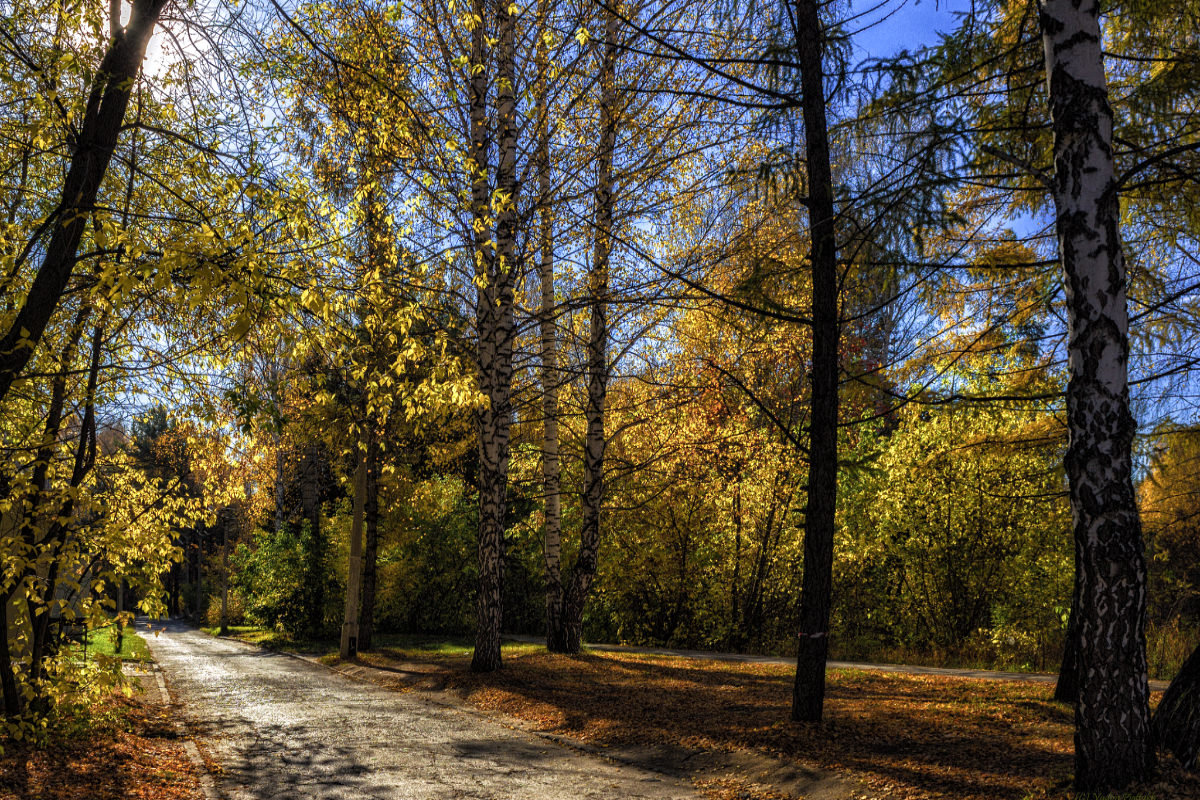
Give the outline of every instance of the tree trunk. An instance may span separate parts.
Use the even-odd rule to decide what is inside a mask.
[[[168,594],[168,618],[178,617],[180,613],[180,586],[182,566],[180,563],[172,563],[169,573],[168,582],[169,589]]]
[[[1153,727],[1158,742],[1169,749],[1174,754],[1185,769],[1195,769],[1197,757],[1200,752],[1200,646],[1192,652],[1168,687],[1154,714]]]
[[[71,278],[83,232],[90,219],[100,185],[106,173],[117,143],[135,80],[144,58],[146,46],[167,0],[132,0],[129,23],[122,28],[117,18],[109,22],[114,35],[100,66],[86,106],[59,203],[53,218],[53,225],[40,266],[23,304],[0,343],[0,403],[31,358]]]
[[[1077,703],[1079,695],[1079,686],[1078,657],[1079,649],[1078,634],[1079,578],[1077,568],[1064,645],[1063,656],[1054,692],[1054,700],[1069,703]],[[1077,554],[1076,559],[1077,566],[1080,560]]]
[[[544,505],[544,555],[546,570],[546,646],[552,652],[566,652],[563,621],[563,589],[561,559],[561,470],[559,446],[559,385],[562,379],[558,366],[554,265],[553,216],[551,205],[551,177],[548,81],[549,60],[544,36],[538,36],[536,63],[538,88],[536,167],[538,178],[540,230],[538,271],[541,293],[539,316],[543,418],[542,462]],[[549,2],[541,0],[538,19],[545,23]]]
[[[311,444],[305,449],[301,464],[300,487],[302,516],[308,527],[308,536],[305,544],[304,563],[308,625],[309,633],[319,635],[324,627],[325,578],[324,569],[325,542],[322,527],[322,489],[323,457],[319,445]]]
[[[364,523],[365,531],[361,610],[359,622],[358,647],[359,651],[370,651],[373,646],[374,622],[377,578],[379,505],[378,500],[379,469],[378,465],[379,447],[374,435],[371,435],[367,452],[366,486],[364,504]]]
[[[221,526],[221,593],[219,627],[219,635],[224,636],[228,635],[228,606],[229,572],[228,549],[229,529],[232,524],[233,513],[232,509]]]
[[[57,588],[57,581],[62,561],[62,550],[71,531],[69,522],[74,516],[75,492],[94,467],[97,450],[96,427],[96,399],[103,341],[104,320],[94,328],[82,419],[79,424],[74,458],[65,501],[50,525],[46,534],[36,545],[39,558],[49,563],[46,575],[40,581],[39,591],[28,598],[26,604],[31,632],[28,670],[26,676],[28,683],[36,689],[42,676],[49,629],[50,611]],[[37,711],[48,711],[49,696],[39,691],[34,701]]]
[[[11,601],[5,600],[1,609],[3,613],[5,625],[4,629],[6,641],[5,646],[0,653],[0,686],[3,696],[6,719],[12,720],[20,716],[23,709],[22,699],[18,689],[14,667],[13,645],[17,638],[10,616]]]
[[[364,513],[367,483],[368,460],[365,450],[357,454],[354,484],[349,557],[344,617],[340,639],[340,657],[345,660],[354,657],[358,652],[359,615],[361,596]]]
[[[813,353],[812,358],[808,488],[805,521],[804,563],[796,673],[791,718],[796,721],[818,722],[822,719],[831,603],[833,546],[837,487],[838,362],[839,354],[838,284],[833,192],[823,75],[824,32],[816,0],[797,0],[795,6],[796,55],[800,68],[808,185],[807,203],[811,235]]]
[[[117,593],[116,604],[116,623],[117,627],[115,649],[118,657],[123,647],[124,635],[124,623],[123,614],[125,610],[125,603],[126,583],[124,579],[119,579],[116,588]]]
[[[596,574],[601,533],[606,443],[605,424],[606,399],[609,380],[608,341],[609,270],[613,243],[614,193],[612,169],[617,127],[615,72],[618,49],[618,29],[616,13],[606,11],[604,52],[599,73],[600,103],[600,137],[597,156],[598,170],[595,197],[595,223],[593,256],[588,285],[590,320],[587,353],[588,392],[585,415],[584,468],[580,545],[564,601],[562,634],[554,643],[563,645],[563,652],[578,653],[582,644],[583,617],[588,592]]]
[[[1112,112],[1107,100],[1098,5],[1094,0],[1044,0],[1040,7],[1054,145],[1053,194],[1068,313],[1068,364],[1067,412],[1070,440],[1065,460],[1072,509],[1080,586],[1077,614],[1079,695],[1075,712],[1075,784],[1080,791],[1113,791],[1150,776],[1155,758],[1151,726],[1145,641],[1146,613],[1146,572],[1140,523],[1133,488],[1131,446],[1136,426],[1129,409],[1126,273],[1119,233],[1119,201],[1112,154]]]
[[[475,0],[474,8],[480,22],[473,32],[471,62],[474,68],[469,92],[474,161],[477,174],[473,182],[473,215],[475,219],[475,253],[478,284],[476,295],[477,353],[480,386],[488,402],[478,415],[479,443],[479,503],[477,629],[471,669],[480,673],[501,668],[500,636],[502,624],[503,536],[505,525],[511,418],[512,355],[514,334],[514,282],[518,266],[515,249],[517,185],[516,161],[517,131],[515,116],[515,19],[504,2],[497,3],[497,93],[498,161],[496,170],[495,251],[490,250],[487,221],[493,212],[487,177],[488,154],[486,94],[488,81],[485,59],[487,0]]]

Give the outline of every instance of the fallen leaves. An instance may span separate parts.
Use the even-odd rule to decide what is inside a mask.
[[[7,743],[0,758],[0,800],[193,800],[201,797],[196,769],[188,759],[166,708],[115,695],[94,713],[108,721],[79,736],[63,739],[41,750]]]
[[[1052,685],[856,671],[833,671],[829,678],[825,721],[817,725],[788,722],[792,675],[788,667],[609,653],[591,653],[573,657],[534,652],[508,655],[503,671],[484,675],[453,669],[447,683],[475,706],[517,717],[536,729],[602,746],[679,746],[704,752],[751,751],[846,777],[863,786],[863,797],[942,800],[985,800],[1068,797],[1073,764],[1071,708],[1052,701]],[[725,779],[696,780],[708,797],[765,799],[786,796],[735,775]],[[1154,797],[1200,797],[1200,779],[1169,769],[1154,788]]]

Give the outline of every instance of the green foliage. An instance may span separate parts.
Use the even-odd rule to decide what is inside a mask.
[[[312,562],[316,561],[321,565],[317,581],[330,582],[329,566],[326,559],[313,555],[315,544],[309,524],[297,526],[284,525],[277,530],[257,529],[251,542],[239,544],[229,560],[233,571],[232,582],[237,591],[232,593],[244,607],[245,618],[255,623],[295,635],[309,631],[313,605],[321,593],[312,580]],[[209,601],[209,625],[219,624],[220,595]],[[212,619],[214,599],[217,619]]]
[[[474,495],[458,477],[442,476],[417,483],[409,495],[385,516],[381,524],[393,533],[380,549],[380,589],[378,607],[379,621],[381,628],[416,633],[434,632],[463,633],[472,631],[474,624],[474,597],[477,574],[475,555],[475,516]]]
[[[894,433],[863,446],[875,450],[874,469],[843,484],[844,500],[835,567],[838,600],[834,642],[849,655],[882,647],[906,647],[916,651],[971,652],[1016,665],[1052,667],[1060,651],[1072,582],[1069,509],[1060,465],[1065,439],[1054,417],[1045,412],[976,405],[950,405],[906,411]]]
[[[246,611],[241,592],[231,589],[225,598],[225,618],[227,626],[244,624],[246,618]],[[204,617],[205,623],[211,627],[220,627],[222,614],[222,594],[209,594]]]

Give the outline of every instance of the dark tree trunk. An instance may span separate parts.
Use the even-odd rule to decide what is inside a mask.
[[[36,545],[40,558],[45,559],[50,565],[37,593],[27,598],[26,607],[31,631],[27,681],[35,689],[34,708],[40,713],[48,712],[50,697],[37,689],[42,678],[49,634],[50,608],[57,590],[57,581],[61,564],[60,554],[70,532],[70,522],[74,513],[74,492],[70,491],[44,536]],[[80,422],[73,465],[68,484],[70,490],[78,489],[94,466],[97,450],[95,405],[104,328],[102,323],[94,328],[83,414]]]
[[[16,638],[12,629],[12,623],[9,612],[9,603],[5,601],[2,609],[6,642],[4,648],[0,652],[0,686],[2,690],[6,719],[14,719],[20,716],[23,709],[23,705],[13,670],[15,659],[11,649]]]
[[[1200,646],[1192,652],[1170,684],[1154,714],[1153,727],[1158,742],[1172,752],[1187,770],[1195,769],[1197,757],[1200,752]]]
[[[168,613],[169,617],[177,617],[180,613],[180,589],[182,566],[180,563],[173,563],[170,569],[168,581],[169,588],[168,601]]]
[[[379,447],[375,437],[371,435],[367,453],[366,492],[364,510],[365,536],[363,558],[363,573],[358,645],[360,650],[371,650],[373,646],[374,619],[376,596],[378,552],[378,529],[379,513],[378,490],[378,465]]]
[[[304,565],[307,607],[305,611],[309,632],[314,635],[321,633],[324,627],[325,581],[324,566],[325,550],[324,533],[322,529],[322,491],[324,460],[319,445],[309,445],[303,455],[300,473],[301,510],[304,521],[307,525],[308,533],[304,555]]]
[[[1078,701],[1080,685],[1078,667],[1079,648],[1078,635],[1079,577],[1076,573],[1075,583],[1064,644],[1063,656],[1055,688],[1054,699],[1061,702],[1074,703]],[[1077,555],[1076,562],[1080,560]]]
[[[605,47],[599,75],[600,97],[600,137],[597,156],[598,171],[594,205],[595,211],[594,250],[588,285],[590,320],[587,353],[588,392],[585,412],[584,475],[580,545],[564,599],[561,634],[550,637],[553,644],[562,644],[562,652],[579,653],[582,643],[583,618],[588,593],[597,571],[604,496],[604,470],[607,439],[605,433],[606,398],[609,379],[608,342],[609,271],[612,251],[614,210],[613,165],[617,126],[615,72],[619,34],[616,14],[606,12]]]
[[[1054,137],[1053,195],[1068,314],[1068,363],[1067,414],[1070,439],[1065,463],[1072,509],[1080,586],[1077,609],[1079,694],[1075,714],[1075,785],[1081,791],[1104,792],[1120,789],[1151,774],[1155,757],[1150,719],[1145,637],[1146,617],[1146,569],[1140,523],[1133,486],[1131,446],[1136,426],[1129,409],[1126,273],[1119,232],[1119,200],[1112,153],[1113,116],[1107,99],[1098,4],[1092,0],[1044,0],[1040,6],[1040,24],[1045,46],[1050,112]]]
[[[52,217],[50,238],[45,247],[42,261],[24,302],[0,343],[0,403],[28,363],[61,299],[73,272],[80,242],[119,137],[135,79],[141,67],[147,44],[167,0],[133,0],[129,23],[122,28],[117,20],[110,21],[114,36],[101,63],[84,112],[59,204]]]
[[[839,360],[838,284],[833,192],[823,75],[824,33],[817,0],[797,0],[794,7],[796,54],[800,69],[808,186],[808,208],[811,241],[813,354],[812,358],[808,488],[805,515],[805,544],[797,664],[791,719],[814,722],[822,720],[830,618],[837,479],[838,366]]]
[[[341,629],[339,654],[342,659],[352,659],[358,652],[359,624],[361,605],[362,555],[367,477],[367,455],[365,450],[359,449],[355,456],[355,464],[349,556],[343,622]]]

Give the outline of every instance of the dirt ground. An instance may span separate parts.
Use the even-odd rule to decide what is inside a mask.
[[[0,800],[198,800],[202,797],[196,769],[188,759],[167,707],[138,697],[128,699],[118,694],[93,711],[98,719],[87,731],[61,737],[48,747],[40,749],[5,740],[0,758]]]
[[[597,652],[565,657],[525,647],[506,654],[505,668],[496,674],[470,674],[466,657],[387,650],[360,656],[357,663],[334,666],[401,690],[424,689],[451,693],[484,712],[509,716],[525,727],[641,762],[656,762],[669,772],[691,772],[694,782],[714,798],[846,797],[975,800],[1068,798],[1072,768],[1072,710],[1052,700],[1053,687],[1046,684],[853,671],[830,672],[825,721],[817,725],[787,722],[792,674],[788,667]],[[1156,782],[1119,795],[1123,800],[1200,798],[1200,777],[1184,773],[1165,753]]]

